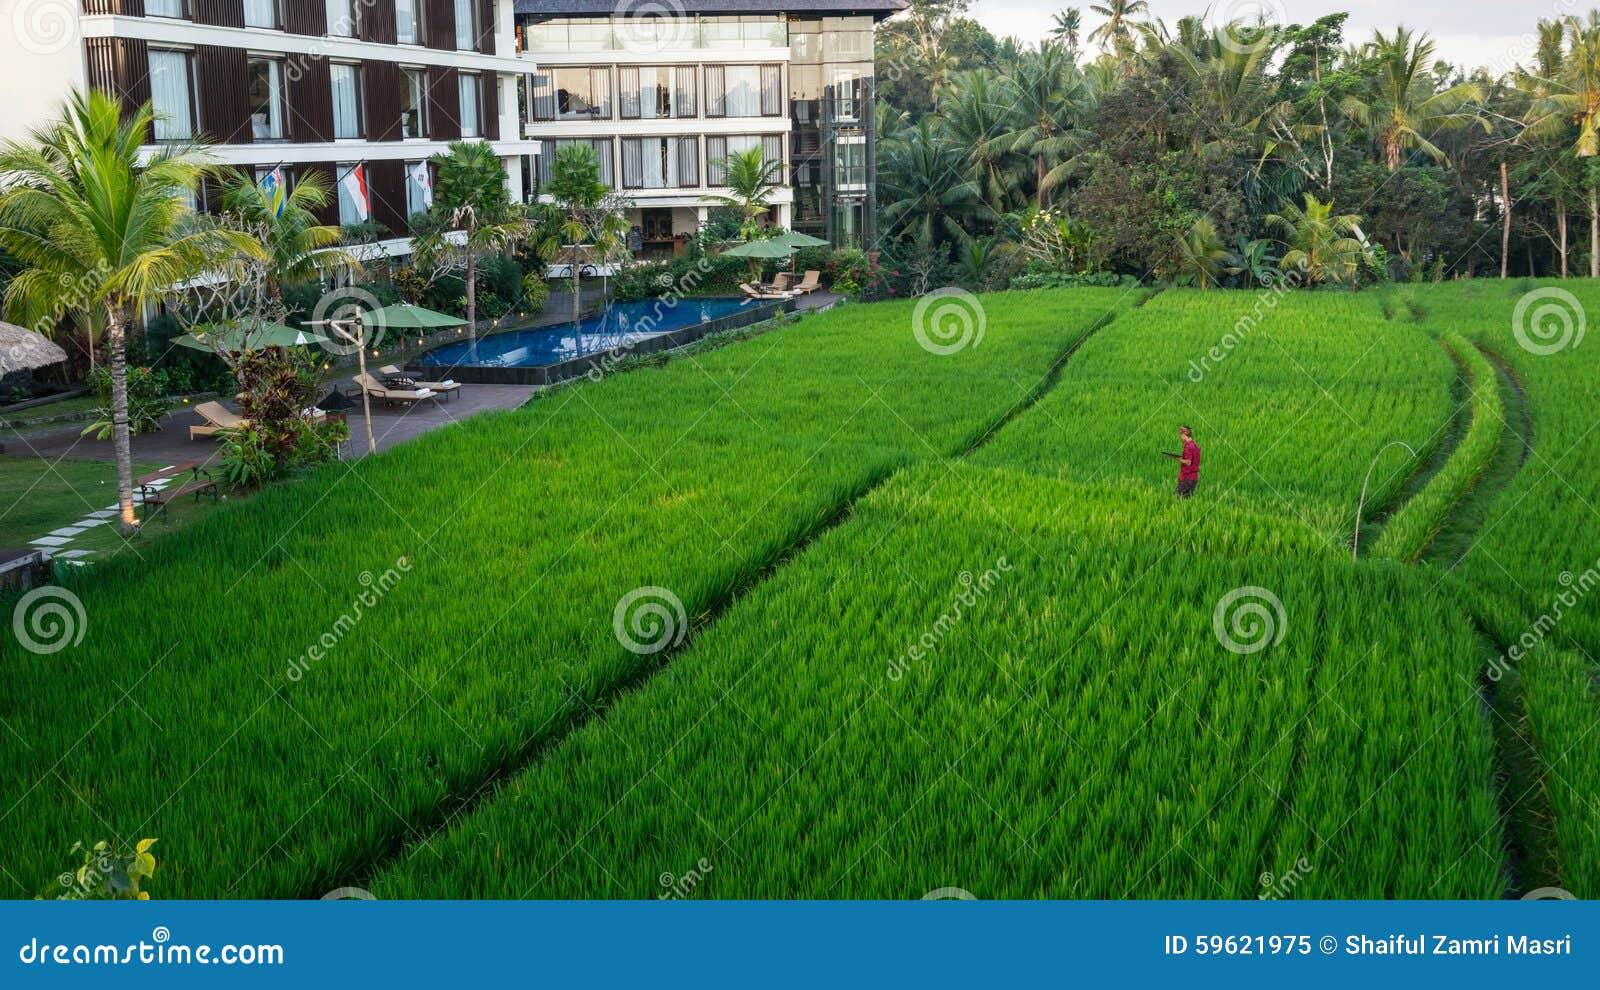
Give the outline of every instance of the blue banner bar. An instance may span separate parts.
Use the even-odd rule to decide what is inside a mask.
[[[642,902],[345,902],[7,902],[0,905],[4,986],[215,985],[220,976],[230,986],[322,986],[337,982],[415,986],[487,979],[546,985],[747,987],[756,986],[902,986],[925,980],[940,985],[1172,980],[1184,986],[1230,986],[1261,979],[1292,979],[1295,990],[1323,986],[1349,990],[1353,981],[1450,980],[1452,985],[1521,985],[1528,980],[1594,980],[1600,942],[1600,906],[1580,901],[1433,902]]]

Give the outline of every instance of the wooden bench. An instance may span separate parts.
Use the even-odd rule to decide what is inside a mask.
[[[147,509],[145,521],[160,513],[170,525],[169,503],[184,495],[193,494],[197,502],[202,495],[209,495],[215,503],[221,496],[217,483],[197,461],[190,461],[139,477],[134,482]],[[180,476],[191,472],[191,479],[168,489],[156,489],[153,482]]]

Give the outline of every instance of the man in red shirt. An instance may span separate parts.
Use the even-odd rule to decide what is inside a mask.
[[[1175,494],[1180,498],[1189,498],[1195,490],[1198,480],[1201,457],[1201,450],[1193,440],[1191,428],[1186,425],[1180,427],[1181,453],[1163,452],[1180,461],[1180,469]]]

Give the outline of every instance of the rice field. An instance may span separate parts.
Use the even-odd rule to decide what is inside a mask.
[[[1407,288],[1403,309],[1376,293],[1068,290],[980,296],[980,341],[947,350],[918,344],[919,302],[845,307],[716,351],[557,390],[516,412],[472,419],[375,458],[263,493],[81,580],[89,631],[80,647],[46,658],[7,649],[14,676],[0,700],[0,800],[19,897],[41,892],[76,838],[158,835],[166,854],[154,897],[315,897],[336,886],[365,886],[381,897],[912,897],[954,886],[980,897],[1497,897],[1544,885],[1600,891],[1593,661],[1600,618],[1585,598],[1542,626],[1550,595],[1600,562],[1591,347],[1538,356],[1519,345],[1509,319],[1532,285],[1470,283]],[[642,588],[683,606],[650,613],[674,634],[663,653],[628,650],[620,605]],[[1514,432],[1499,366],[1513,370],[1534,422],[1533,454],[1519,469],[1492,473]],[[1523,875],[1524,790],[1543,797],[1556,876]],[[1380,460],[1367,499],[1377,538],[1350,559],[1356,502],[1375,454],[1397,440],[1419,455]],[[1173,499],[1178,424],[1190,424],[1205,454],[1195,498]],[[1536,754],[1532,771],[1512,766],[1497,698]],[[1539,628],[1531,658],[1496,672],[1496,650]],[[1444,538],[1470,547],[1457,563],[1414,563]],[[1488,502],[1481,525],[1461,505]]]

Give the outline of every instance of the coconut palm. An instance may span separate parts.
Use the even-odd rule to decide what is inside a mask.
[[[1079,48],[1081,32],[1081,11],[1075,7],[1069,7],[1052,15],[1054,23],[1050,33],[1052,38],[1061,43],[1070,51],[1076,53]]]
[[[215,169],[212,160],[196,145],[162,145],[147,157],[143,152],[156,117],[150,103],[126,108],[108,94],[95,91],[70,95],[59,119],[0,149],[0,172],[11,180],[0,198],[0,245],[25,266],[7,289],[6,310],[30,322],[78,310],[97,310],[104,314],[105,347],[109,353],[112,384],[112,422],[121,524],[126,533],[138,526],[133,504],[125,339],[131,318],[204,270],[210,258],[261,253],[260,243],[247,235],[198,221],[188,203],[204,177]]]
[[[561,217],[560,222],[546,225],[544,235],[535,246],[539,256],[553,256],[561,245],[566,245],[572,291],[572,320],[577,323],[580,315],[582,249],[586,247],[603,261],[618,250],[627,235],[627,223],[609,200],[611,190],[600,180],[598,158],[593,148],[585,143],[561,147],[552,165],[552,178],[545,187]]]
[[[358,259],[337,247],[342,234],[339,226],[317,224],[316,212],[326,206],[332,198],[332,178],[319,171],[311,171],[299,177],[292,190],[285,190],[282,183],[269,190],[244,173],[232,173],[223,195],[224,208],[240,218],[246,230],[259,236],[267,260],[266,283],[268,295],[275,308],[282,309],[284,286],[314,279],[325,267],[358,265]]]
[[[759,218],[771,208],[771,198],[782,178],[783,163],[779,160],[766,158],[762,147],[758,145],[745,150],[729,154],[721,163],[723,174],[721,185],[728,192],[708,197],[737,210],[741,216],[740,238],[747,240],[760,236]]]
[[[502,250],[528,234],[531,226],[525,214],[510,201],[503,162],[486,141],[452,141],[446,151],[431,158],[437,170],[434,205],[421,223],[415,221],[414,255],[423,265],[437,265],[459,253],[466,293],[466,315],[469,346],[476,345],[476,282],[478,258]]]
[[[1180,272],[1193,279],[1202,291],[1216,284],[1222,274],[1237,272],[1237,268],[1231,265],[1231,256],[1220,237],[1210,216],[1199,216],[1184,235],[1177,238]]]
[[[892,236],[902,236],[931,245],[941,239],[964,243],[971,235],[971,227],[993,215],[983,203],[980,186],[967,176],[967,152],[936,127],[933,119],[924,118],[901,140],[883,146],[879,181],[883,199],[879,214],[884,230]]]
[[[1557,47],[1552,53],[1544,43],[1545,35],[1541,29],[1541,61],[1549,75],[1539,81],[1540,93],[1531,106],[1528,119],[1529,132],[1537,136],[1559,133],[1575,123],[1577,130],[1572,149],[1578,158],[1591,158],[1600,153],[1600,12],[1592,11],[1585,20],[1570,17],[1563,21],[1568,47],[1564,54]],[[1591,231],[1590,276],[1600,278],[1600,176],[1591,179],[1589,193]],[[1590,168],[1593,177],[1597,170]]]
[[[1013,129],[1008,133],[1012,149],[1033,159],[1035,205],[1042,207],[1047,201],[1049,191],[1065,177],[1070,155],[1081,145],[1084,133],[1081,127],[1091,94],[1071,54],[1061,45],[1048,41],[1022,57],[1007,82],[1006,101],[1014,110]]]
[[[1285,250],[1279,262],[1284,270],[1300,270],[1305,284],[1340,283],[1351,280],[1368,257],[1366,246],[1355,235],[1359,235],[1360,218],[1355,215],[1333,215],[1333,204],[1320,202],[1312,193],[1305,193],[1305,208],[1290,206],[1281,213],[1266,217],[1267,228],[1281,233],[1281,242]]]
[[[1105,22],[1089,35],[1089,40],[1105,47],[1108,43],[1112,51],[1125,52],[1131,45],[1131,40],[1140,18],[1149,16],[1149,5],[1147,0],[1105,0],[1105,3],[1090,4],[1091,11],[1105,18]]]
[[[1012,111],[1003,98],[1004,82],[992,72],[980,69],[962,73],[955,80],[955,93],[942,110],[948,136],[967,153],[971,177],[977,182],[984,200],[993,211],[1003,212],[1022,198],[1021,184],[1028,162],[1012,150],[1016,140],[1011,135]]]
[[[1489,124],[1471,105],[1483,101],[1482,88],[1473,82],[1462,83],[1440,90],[1428,70],[1434,63],[1435,43],[1425,35],[1417,36],[1402,26],[1389,38],[1378,32],[1363,52],[1376,71],[1366,95],[1346,97],[1343,106],[1350,117],[1373,134],[1391,171],[1398,168],[1407,152],[1419,151],[1435,161],[1448,164],[1448,155],[1431,140],[1442,132],[1476,123],[1488,131]]]

